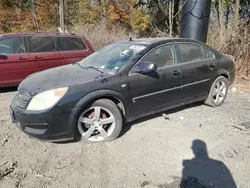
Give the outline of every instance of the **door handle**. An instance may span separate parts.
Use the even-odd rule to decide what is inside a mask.
[[[34,59],[42,59],[42,57],[40,56],[35,56]]]
[[[26,57],[18,57],[18,60],[26,60],[28,58]]]
[[[181,74],[181,72],[177,70],[173,71],[172,74],[173,76],[177,76]]]
[[[213,63],[214,64],[210,64],[208,67],[211,69],[215,68],[215,64]]]

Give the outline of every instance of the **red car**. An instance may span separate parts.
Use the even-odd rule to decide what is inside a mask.
[[[0,87],[13,86],[17,86],[20,82],[33,73],[47,69],[77,62],[83,59],[94,52],[94,50],[89,41],[84,37],[71,34],[43,33],[34,33],[32,34],[8,34],[0,35]]]

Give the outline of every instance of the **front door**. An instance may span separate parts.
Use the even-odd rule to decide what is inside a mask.
[[[29,62],[30,56],[29,58],[29,53],[27,53],[23,38],[22,36],[11,36],[13,37],[8,37],[0,39],[0,52],[1,56],[0,61],[0,86],[13,86],[17,85],[24,79],[29,75],[36,71],[38,67],[32,63]]]
[[[199,44],[189,43],[178,43],[177,46],[178,46],[181,59],[178,63],[182,65],[183,74],[182,99],[182,104],[186,104],[195,101],[200,100],[204,100],[207,96],[211,85],[214,78],[215,73],[217,70],[217,65],[216,60],[214,54],[210,50],[203,46]]]
[[[154,49],[145,56],[139,63],[146,61],[154,63],[157,67],[156,71],[145,74],[133,72],[133,68],[128,77],[129,84],[130,90],[130,99],[132,104],[131,107],[132,117],[136,117],[154,113],[154,112],[180,105],[179,104],[179,98],[181,90],[180,85],[181,87],[182,81],[181,66],[176,64],[177,61],[175,49],[175,46],[171,44],[158,47]]]

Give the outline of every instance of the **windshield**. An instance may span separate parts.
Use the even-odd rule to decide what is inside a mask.
[[[79,62],[80,66],[85,67],[91,67],[105,70],[105,69],[112,72],[116,72],[120,70],[121,69],[133,59],[138,53],[139,52],[146,48],[144,45],[137,45],[125,43],[116,43],[109,45],[96,52]]]

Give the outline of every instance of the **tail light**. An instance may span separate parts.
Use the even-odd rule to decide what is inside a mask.
[[[234,56],[230,55],[230,56],[233,61],[235,65],[236,62]]]
[[[234,56],[227,54],[223,54],[223,55],[228,57],[232,60],[235,65],[236,63]]]

